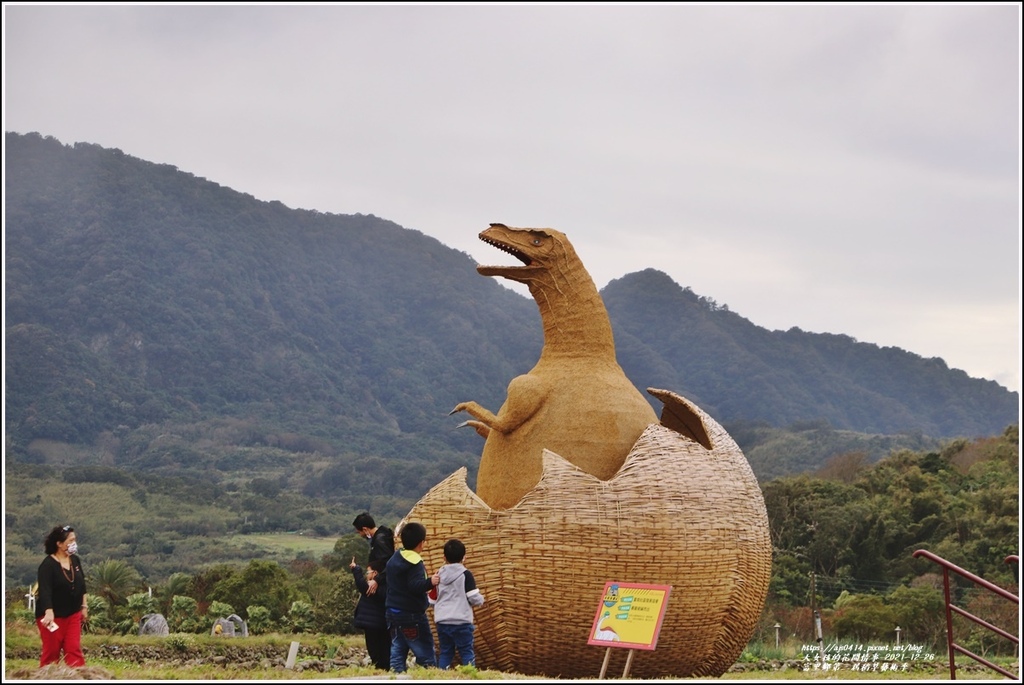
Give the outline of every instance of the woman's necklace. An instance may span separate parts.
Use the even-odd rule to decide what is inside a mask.
[[[69,558],[69,568],[66,570],[61,562],[55,555],[54,558],[58,561],[63,575],[67,581],[71,584],[72,588],[74,587],[75,573],[74,569]],[[67,572],[70,571],[70,574]]]

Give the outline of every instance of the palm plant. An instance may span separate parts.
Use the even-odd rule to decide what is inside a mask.
[[[109,606],[103,598],[93,594],[88,594],[86,602],[88,609],[88,619],[83,628],[84,631],[90,633],[102,633],[111,630],[113,626],[109,612]]]
[[[171,607],[167,618],[172,632],[192,633],[201,631],[202,625],[198,612],[198,604],[194,598],[184,595],[175,595],[171,601]]]
[[[162,613],[166,616],[170,613],[173,598],[178,595],[187,595],[191,587],[191,582],[192,578],[188,573],[178,572],[171,575],[164,586],[158,589],[158,595],[160,599],[160,608]]]
[[[127,597],[127,612],[133,623],[137,626],[141,621],[144,615],[156,613],[159,607],[156,599],[148,594],[140,592]]]
[[[101,597],[107,602],[107,609],[110,619],[114,620],[116,607],[124,602],[130,594],[140,588],[141,580],[138,572],[124,561],[108,559],[93,567],[89,575],[88,586],[90,594]]]

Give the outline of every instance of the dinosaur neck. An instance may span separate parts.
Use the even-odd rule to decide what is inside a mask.
[[[579,261],[563,270],[546,272],[545,277],[529,282],[529,288],[540,310],[544,334],[544,345],[541,355],[541,361],[564,357],[588,357],[615,361],[615,353],[613,333],[604,303],[593,281]]]

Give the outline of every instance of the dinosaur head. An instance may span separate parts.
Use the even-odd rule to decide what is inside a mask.
[[[525,283],[537,276],[539,272],[546,272],[556,261],[565,260],[567,249],[572,250],[566,238],[561,232],[546,228],[515,228],[492,222],[489,228],[478,234],[481,240],[515,257],[522,262],[523,266],[477,266],[478,273],[485,276],[498,276]]]

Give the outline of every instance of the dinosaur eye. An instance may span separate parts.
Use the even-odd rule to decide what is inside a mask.
[[[534,238],[532,242],[533,245],[538,246],[540,245],[542,241],[538,238]]]

